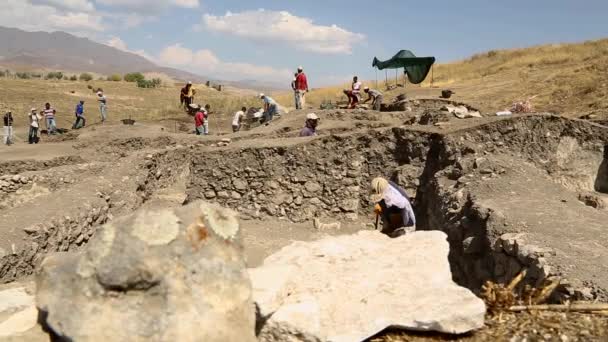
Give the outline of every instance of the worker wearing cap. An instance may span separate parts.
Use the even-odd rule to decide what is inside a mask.
[[[189,107],[190,108],[197,112],[194,116],[195,122],[195,129],[196,135],[204,135],[204,129],[205,117],[204,113],[202,109],[199,105],[195,104],[190,104]]]
[[[28,143],[31,144],[37,144],[39,140],[38,133],[40,122],[41,117],[37,114],[37,109],[32,107],[28,116],[30,123],[28,138]]]
[[[192,82],[188,82],[185,87],[184,90],[185,95],[184,98],[184,105],[187,109],[187,107],[194,103],[194,96],[196,93],[196,91],[193,86]]]
[[[107,117],[107,99],[103,93],[103,92],[100,88],[97,93],[98,97],[98,102],[100,107],[101,121],[103,123],[106,121]]]
[[[375,204],[375,213],[383,218],[383,228],[381,232],[391,237],[395,238],[415,230],[416,218],[410,200],[405,191],[396,184],[381,177],[373,179],[371,185],[373,193],[370,200]]]
[[[260,93],[260,97],[264,102],[264,111],[262,119],[262,123],[268,124],[272,120],[274,116],[277,112],[277,105],[275,101],[270,97],[262,93],[261,95]]]
[[[314,113],[309,113],[306,117],[305,127],[301,129],[299,136],[302,137],[315,136],[317,135],[316,130],[319,121],[319,117]]]
[[[303,109],[305,105],[305,95],[309,90],[308,86],[307,77],[303,71],[303,67],[299,66],[295,81],[296,91],[296,109]]]
[[[383,95],[380,91],[373,89],[368,88],[370,87],[365,87],[364,90],[365,93],[368,94],[368,98],[362,103],[366,103],[373,99],[372,106],[373,110],[375,110],[380,111],[383,100]]]

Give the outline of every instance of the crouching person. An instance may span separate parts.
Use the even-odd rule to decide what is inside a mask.
[[[373,194],[371,197],[372,202],[376,204],[375,209],[377,215],[381,215],[383,223],[382,233],[394,238],[404,235],[407,233],[415,231],[415,227],[416,221],[414,212],[409,198],[404,190],[394,183],[387,180],[381,177],[379,177],[372,180],[372,190]]]

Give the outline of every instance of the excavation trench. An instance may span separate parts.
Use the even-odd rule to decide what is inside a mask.
[[[552,190],[540,195],[539,199],[553,204],[547,207],[546,216],[553,216],[561,210],[587,210],[591,221],[578,223],[593,228],[595,223],[608,218],[608,211],[579,204],[576,195],[587,194],[601,197],[606,173],[607,162],[602,153],[608,135],[605,128],[580,121],[572,121],[550,116],[532,116],[506,119],[443,134],[404,128],[374,130],[359,134],[324,136],[312,141],[290,140],[271,143],[264,147],[201,149],[177,149],[156,153],[145,160],[146,179],[139,184],[137,191],[145,203],[174,186],[178,178],[183,182],[184,204],[201,198],[238,210],[244,220],[282,221],[300,225],[318,218],[324,222],[342,222],[344,226],[373,222],[368,189],[372,177],[386,176],[405,188],[414,199],[419,230],[441,230],[446,233],[451,247],[449,257],[455,282],[478,292],[485,281],[506,282],[523,269],[529,269],[524,284],[539,285],[546,278],[556,274],[570,277],[569,270],[560,266],[572,261],[563,259],[554,251],[561,248],[541,224],[522,224],[526,213],[534,211],[535,202],[511,201],[510,196],[532,201],[538,194],[527,189],[522,179]],[[581,294],[579,288],[590,288],[594,298],[606,299],[604,289],[608,287],[608,281],[587,282],[588,273],[575,273],[577,281],[571,281],[573,287],[560,289],[559,297],[574,298]],[[3,281],[12,280],[32,270],[40,252],[35,252],[25,271],[4,270],[0,275]],[[65,250],[78,243],[73,228],[59,230],[68,236]],[[574,207],[559,208],[556,204],[565,201]],[[580,270],[593,266],[581,260]]]
[[[294,222],[304,222],[319,218],[325,222],[373,222],[368,189],[372,177],[385,176],[403,186],[414,199],[419,230],[442,230],[447,234],[451,247],[450,260],[455,281],[477,292],[486,280],[506,282],[523,269],[528,269],[524,284],[539,285],[549,276],[568,274],[560,265],[565,261],[555,256],[554,240],[546,237],[543,230],[547,224],[531,227],[529,232],[519,223],[524,212],[533,214],[534,208],[500,204],[510,184],[517,184],[523,175],[550,189],[544,194],[527,193],[525,188],[517,196],[561,203],[566,195],[573,206],[585,206],[576,200],[578,195],[594,193],[599,170],[607,164],[602,161],[602,151],[607,135],[605,129],[582,122],[565,120],[550,116],[532,116],[499,121],[447,134],[438,134],[398,128],[355,135],[323,137],[310,142],[260,148],[228,149],[192,158],[186,201],[201,199],[213,201],[238,210],[245,219],[281,218]],[[586,283],[585,274],[577,274],[572,288],[563,288],[559,296],[576,297],[576,287],[590,287],[594,297],[605,299],[605,283]],[[591,217],[589,224],[608,216],[606,211],[589,207]],[[546,208],[546,216],[554,216],[562,209],[553,205]],[[493,186],[506,188],[497,195],[490,191]]]

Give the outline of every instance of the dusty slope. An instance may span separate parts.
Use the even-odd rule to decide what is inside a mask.
[[[407,84],[406,89],[400,88],[385,92],[385,102],[400,93],[406,92],[410,97],[439,97],[441,89],[449,88],[456,92],[454,99],[468,103],[479,108],[484,112],[491,113],[510,107],[513,102],[533,96],[537,96],[532,102],[537,112],[552,112],[572,117],[590,114],[594,114],[601,118],[608,117],[608,39],[574,44],[556,44],[522,49],[504,50],[495,50],[474,56],[464,61],[434,65],[434,88],[430,87],[430,75],[421,86]],[[341,90],[349,85],[312,90],[308,95],[308,103],[316,108],[323,101],[345,100]],[[384,72],[379,72],[379,90],[386,90]],[[285,94],[279,97],[285,104],[293,102],[291,94]],[[389,84],[395,84],[394,71],[389,71]],[[376,88],[375,80],[366,80],[365,85]]]

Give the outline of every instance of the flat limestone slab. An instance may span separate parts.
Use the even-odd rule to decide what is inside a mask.
[[[329,237],[313,242],[295,242],[267,258],[261,267],[249,270],[253,286],[253,295],[262,315],[268,318],[269,327],[285,322],[291,327],[324,341],[341,342],[363,341],[390,326],[419,331],[437,331],[447,333],[460,334],[482,327],[484,323],[485,307],[484,302],[467,289],[456,285],[452,280],[448,257],[449,246],[444,233],[438,231],[416,232],[393,240],[376,231],[363,231],[349,236]]]

